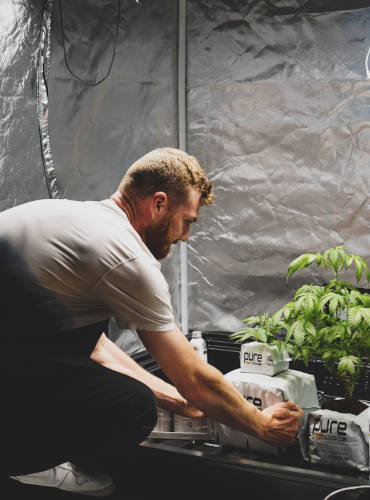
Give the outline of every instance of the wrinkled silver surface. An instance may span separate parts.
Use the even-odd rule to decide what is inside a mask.
[[[287,286],[285,277],[289,262],[301,253],[320,251],[343,243],[370,262],[369,210],[370,84],[365,64],[370,44],[370,8],[354,10],[356,2],[302,2],[202,1],[189,0],[188,6],[188,150],[199,158],[215,185],[215,206],[204,209],[189,244],[190,328],[228,331],[240,328],[240,319],[250,314],[276,311],[312,273],[315,282],[326,282],[332,275],[314,270],[294,275]],[[330,12],[321,12],[326,6]]]
[[[49,198],[45,180],[40,151],[40,139],[38,127],[36,94],[37,65],[39,56],[40,30],[43,0],[0,0],[0,210],[37,198]]]
[[[170,0],[137,3],[133,0],[106,0],[99,2],[92,0],[54,0],[51,36],[51,63],[49,77],[49,133],[60,197],[75,199],[102,199],[110,196],[117,186],[126,170],[138,157],[159,146],[177,146],[177,3]],[[179,317],[179,253],[177,247],[163,264],[163,269],[170,286],[176,319]],[[135,336],[126,332],[122,335],[113,321],[111,325],[111,335],[121,345],[129,350],[136,347]]]

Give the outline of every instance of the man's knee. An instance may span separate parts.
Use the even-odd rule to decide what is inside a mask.
[[[153,429],[157,421],[157,409],[155,397],[152,391],[143,383],[125,375],[115,372],[111,374],[111,382],[107,391],[110,392],[101,408],[102,412],[107,410],[111,414],[110,421],[112,425],[118,425],[123,432],[124,427],[130,428],[146,435]],[[104,420],[107,419],[105,414]]]
[[[133,409],[135,412],[135,421],[145,430],[149,433],[155,426],[157,422],[157,409],[156,400],[154,395],[152,391],[144,384],[140,382],[136,381],[135,400],[133,405]]]

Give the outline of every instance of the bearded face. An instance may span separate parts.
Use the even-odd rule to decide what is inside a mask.
[[[178,239],[176,240],[173,233],[172,226],[174,215],[165,215],[162,219],[146,229],[145,238],[146,243],[149,249],[156,259],[159,260],[163,259],[169,254],[170,248],[173,243],[177,243]]]

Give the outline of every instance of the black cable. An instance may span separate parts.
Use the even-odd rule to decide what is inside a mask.
[[[65,63],[67,68],[71,75],[82,83],[87,86],[96,86],[98,85],[108,78],[112,68],[116,53],[116,43],[118,35],[118,31],[120,15],[121,7],[121,0],[117,0],[118,7],[117,12],[116,29],[114,37],[112,57],[106,75],[99,80],[95,82],[85,80],[77,76],[72,70],[68,62],[67,57],[65,43],[65,37],[63,19],[63,12],[62,1],[64,0],[59,0],[59,8],[61,28],[62,39],[62,43]]]

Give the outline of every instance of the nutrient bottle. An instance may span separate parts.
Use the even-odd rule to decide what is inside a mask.
[[[197,353],[203,360],[207,362],[207,350],[206,343],[203,337],[202,336],[202,332],[200,331],[193,331],[192,333],[192,337],[190,341],[191,344]]]

